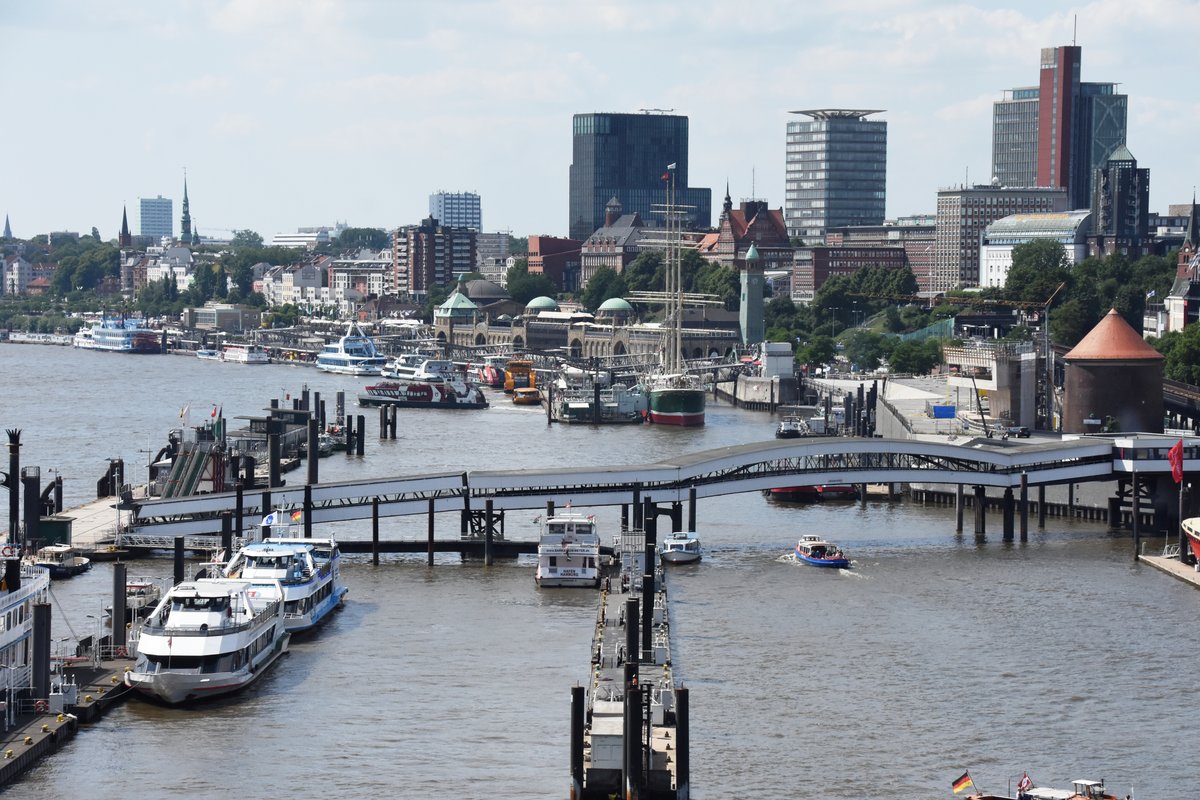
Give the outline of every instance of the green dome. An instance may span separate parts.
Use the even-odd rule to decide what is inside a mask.
[[[532,299],[526,306],[526,311],[538,312],[543,311],[559,311],[559,304],[552,298],[545,296],[540,296]]]
[[[603,302],[597,310],[598,312],[619,313],[632,313],[634,310],[633,306],[624,299],[617,297],[613,297]]]

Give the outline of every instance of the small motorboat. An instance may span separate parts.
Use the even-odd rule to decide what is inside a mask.
[[[208,348],[195,351],[196,357],[203,360],[221,361],[221,355],[220,351],[213,349],[206,349]]]
[[[844,554],[837,545],[826,541],[815,535],[803,535],[794,549],[795,558],[800,561],[813,566],[822,567],[845,568],[850,567],[850,561]]]
[[[50,578],[55,580],[72,577],[90,569],[91,563],[90,559],[81,555],[72,546],[65,544],[53,544],[41,548],[29,559],[34,565],[47,568],[50,574]]]
[[[693,563],[701,560],[700,540],[694,532],[674,532],[660,544],[660,558],[665,563]]]
[[[159,581],[153,578],[131,578],[126,579],[125,621],[129,622],[136,618],[143,618],[150,614],[162,599],[162,588]],[[112,616],[112,607],[105,607],[105,615]]]
[[[789,416],[782,419],[779,423],[775,433],[775,437],[782,439],[800,438],[811,435],[811,431],[808,425],[802,418],[795,416]]]

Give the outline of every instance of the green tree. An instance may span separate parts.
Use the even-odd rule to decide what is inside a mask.
[[[878,368],[882,359],[887,353],[883,336],[865,329],[854,329],[846,336],[844,353],[851,363],[863,371],[872,371]]]
[[[622,274],[629,291],[636,292],[664,291],[664,273],[662,252],[655,250],[645,250],[640,253],[630,264],[626,266]]]
[[[800,363],[808,365],[813,368],[833,362],[836,355],[836,341],[831,337],[819,335],[814,336],[803,344],[797,351],[795,360]]]
[[[935,339],[928,339],[922,342],[910,340],[896,342],[888,357],[890,369],[894,372],[925,375],[929,373],[933,368],[941,362],[941,350],[940,343]]]
[[[509,269],[506,276],[508,292],[512,299],[524,305],[534,298],[540,296],[549,296],[553,297],[556,293],[556,288],[551,280],[543,274],[529,274],[527,259],[518,259],[514,266]]]
[[[235,230],[229,246],[234,250],[249,249],[262,249],[264,244],[262,236],[250,229]]]
[[[697,271],[694,283],[694,291],[714,295],[722,301],[726,310],[734,310],[738,308],[740,301],[740,276],[738,270],[709,261],[705,261]]]
[[[1013,247],[1012,262],[1005,284],[1005,293],[1009,299],[1028,302],[1043,302],[1050,298],[1060,284],[1071,280],[1071,272],[1064,246],[1056,240],[1036,239]]]
[[[581,304],[594,313],[603,302],[614,297],[624,297],[627,291],[623,276],[609,267],[599,267],[589,280],[581,296]]]
[[[390,246],[390,238],[384,230],[373,228],[347,228],[338,236],[337,243],[338,249],[344,252],[355,251],[363,249],[368,249],[376,251],[384,249]]]

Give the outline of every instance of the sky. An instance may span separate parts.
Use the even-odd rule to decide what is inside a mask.
[[[479,193],[485,231],[566,235],[572,114],[667,109],[690,117],[690,183],[713,189],[715,215],[727,181],[734,200],[754,196],[783,207],[785,132],[790,110],[818,108],[884,109],[888,128],[887,215],[933,213],[938,187],[989,181],[992,102],[1013,86],[1037,85],[1040,47],[1081,44],[1083,81],[1118,82],[1129,97],[1128,147],[1151,174],[1151,209],[1166,213],[1168,203],[1189,203],[1200,177],[1200,95],[1195,88],[1200,69],[1198,0],[936,2],[932,0],[755,0],[748,2],[696,0],[137,0],[5,0],[0,3],[0,158],[0,209],[20,239],[59,229],[116,237],[124,205],[136,234],[139,197],[172,197],[177,234],[185,168],[194,223],[206,237],[248,228],[269,238],[302,226],[345,224],[389,229],[420,221],[433,191]]]

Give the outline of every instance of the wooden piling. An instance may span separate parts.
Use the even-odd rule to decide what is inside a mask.
[[[114,648],[126,646],[127,640],[127,629],[125,624],[127,593],[127,566],[122,562],[118,561],[113,564],[113,578],[112,589],[113,593],[112,606],[112,644]]]
[[[357,419],[358,425],[358,432],[356,440],[356,454],[360,457],[364,455],[365,439],[365,416],[360,414]]]
[[[387,415],[388,405],[380,405],[378,409],[379,422],[378,426],[379,430],[379,438],[381,441],[387,439],[388,425],[388,419]]]
[[[493,500],[490,498],[485,501],[484,556],[484,565],[488,567],[493,566],[493,527],[492,523],[493,509]]]
[[[697,512],[697,492],[696,488],[693,484],[688,491],[688,526],[687,531],[696,532]]]
[[[313,525],[312,514],[313,510],[312,489],[312,484],[306,484],[304,488],[303,501],[303,530],[304,538],[308,539],[312,538]]]
[[[1011,542],[1014,536],[1014,495],[1011,487],[1005,487],[1003,492],[1002,509],[1002,534],[1003,540]]]
[[[1025,471],[1021,473],[1019,504],[1019,534],[1021,542],[1027,542],[1028,538],[1028,475]]]
[[[427,523],[427,562],[428,566],[433,566],[435,547],[434,541],[435,533],[435,502],[433,498],[428,498]]]
[[[394,441],[397,437],[397,421],[398,407],[394,405],[391,405],[387,407],[389,411],[389,438]]]
[[[983,536],[986,532],[986,488],[980,485],[974,487],[974,496],[975,532],[976,536]]]
[[[962,533],[963,529],[965,500],[964,493],[964,485],[958,484],[956,488],[956,501],[955,505],[956,519],[956,533]]]
[[[353,456],[354,450],[354,436],[355,436],[353,416],[347,415],[345,418],[344,430],[346,438],[346,451],[347,457]],[[343,393],[339,392],[339,397]],[[341,407],[339,402],[339,408]]]
[[[1046,486],[1043,484],[1038,486],[1038,498],[1037,502],[1038,510],[1038,529],[1045,529],[1046,513],[1046,500],[1045,502]]]
[[[379,501],[378,496],[372,497],[371,508],[372,514],[371,519],[372,541],[372,564],[378,567],[380,549],[379,540]]]

